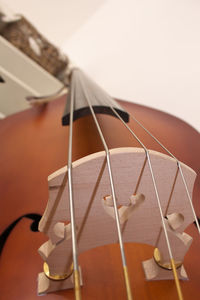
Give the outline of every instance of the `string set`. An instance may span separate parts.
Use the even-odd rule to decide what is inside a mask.
[[[87,103],[85,103],[89,108],[105,150],[107,167],[108,167],[108,171],[114,210],[119,243],[121,254],[124,276],[128,300],[133,300],[130,286],[130,282],[126,260],[123,241],[122,237],[122,233],[117,205],[117,198],[113,179],[112,168],[112,164],[108,147],[103,134],[99,123],[96,117],[95,112],[90,100],[92,97],[96,97],[96,101],[101,96],[114,115],[119,119],[141,146],[144,150],[146,156],[144,165],[148,163],[156,198],[162,225],[161,230],[163,229],[171,264],[179,300],[183,300],[183,297],[171,247],[164,217],[167,213],[168,206],[163,214],[159,193],[156,182],[149,152],[147,148],[133,131],[122,118],[114,107],[110,103],[110,97],[95,84],[84,76],[80,75],[83,74],[78,70],[73,70],[71,76],[78,76],[79,89],[81,89]],[[78,267],[77,248],[77,244],[75,224],[75,219],[74,204],[72,182],[72,132],[73,122],[74,100],[75,96],[74,91],[77,86],[77,82],[72,80],[71,79],[71,84],[70,102],[70,113],[69,136],[68,169],[68,182],[70,207],[72,238],[73,263],[74,267],[75,295],[76,300],[81,299],[80,284],[80,280]],[[197,227],[200,235],[200,229],[196,214],[193,206],[192,201],[184,175],[182,169],[181,164],[174,155],[143,126],[134,116],[130,116],[133,120],[149,134],[177,163],[177,170],[171,194],[169,198],[169,202],[171,199],[173,190],[175,185],[178,172],[180,173],[186,192]]]

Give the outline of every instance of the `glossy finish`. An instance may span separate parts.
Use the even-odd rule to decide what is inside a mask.
[[[47,176],[67,163],[67,157],[68,127],[61,127],[61,120],[65,105],[63,97],[43,107],[38,107],[12,116],[0,121],[0,193],[1,197],[0,218],[0,232],[21,215],[29,213],[36,213],[43,214],[48,198]],[[29,228],[31,222],[24,218],[15,228],[5,244],[0,260],[0,299],[7,300],[25,300],[40,299],[37,295],[37,274],[42,271],[43,262],[36,251],[47,238],[41,233],[31,232]],[[134,104],[122,102],[123,107],[136,116],[175,156],[195,170],[198,174],[195,186],[193,201],[198,215],[200,215],[200,207],[198,197],[198,193],[200,189],[200,137],[198,132],[182,121],[165,113]],[[126,299],[126,295],[120,253],[118,245],[110,245],[94,249],[80,255],[79,261],[83,270],[84,285],[82,292],[82,299]],[[135,244],[126,244],[125,249],[134,299],[147,300],[157,299],[161,300],[178,299],[174,283],[170,281],[152,282],[145,282],[141,261],[153,256],[153,247]],[[88,154],[104,150],[91,116],[87,116],[74,122],[73,151],[73,161]],[[200,264],[199,260],[200,242],[195,226],[191,225],[186,231],[194,237],[194,241],[189,252],[186,256],[184,264],[190,278],[188,282],[181,282],[185,300],[198,299],[200,292],[199,280],[200,276]],[[137,142],[133,141],[131,136],[119,120],[107,115],[99,115],[98,119],[107,142],[110,148],[129,146],[139,146]],[[148,148],[164,152],[135,122],[131,121],[130,125],[137,133]],[[73,291],[62,291],[56,293],[43,296],[43,300],[74,299]]]

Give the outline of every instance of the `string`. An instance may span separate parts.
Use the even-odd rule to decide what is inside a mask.
[[[84,215],[77,234],[77,243],[79,243],[80,239],[81,239],[84,228],[87,222],[88,217],[92,207],[93,203],[95,199],[96,193],[98,189],[100,182],[101,179],[105,168],[106,163],[106,159],[104,159],[102,166],[97,179],[93,190],[92,193],[90,200],[85,211],[85,213]],[[72,252],[69,257],[69,259],[67,265],[70,263],[72,255]]]
[[[90,212],[96,195],[97,190],[105,168],[106,163],[106,159],[104,159],[102,166],[97,179],[89,202],[84,215],[82,222],[80,226],[80,228],[77,235],[77,241],[78,243],[80,239],[88,218]]]
[[[137,140],[144,150],[146,155],[150,171],[155,192],[159,210],[162,224],[166,241],[169,255],[173,272],[174,277],[178,295],[179,299],[179,300],[183,300],[183,297],[177,272],[175,265],[174,260],[172,253],[171,245],[170,244],[166,226],[162,210],[161,203],[157,187],[155,179],[151,161],[148,149],[145,146],[137,136],[131,129],[124,121],[119,115],[114,108],[110,106],[110,108],[115,114],[122,122],[133,136]]]
[[[165,211],[164,216],[166,216],[168,211],[168,210],[172,197],[176,183],[176,182],[178,175],[179,170],[177,167],[177,169],[173,183],[170,195],[168,201]],[[161,227],[156,241],[155,246],[156,248],[157,246],[161,235],[162,229],[162,227]]]
[[[145,156],[145,159],[140,173],[136,186],[133,194],[136,195],[141,181],[144,171],[146,164],[147,159]]]
[[[122,257],[122,262],[124,267],[124,273],[127,290],[128,300],[129,296],[130,287],[128,275],[122,237],[118,211],[114,185],[113,180],[111,165],[110,158],[110,154],[102,132],[99,124],[95,115],[94,110],[90,102],[86,89],[83,88],[83,91],[86,97],[87,102],[97,128],[105,150],[109,176],[115,213],[118,235],[121,253]],[[159,210],[166,241],[170,259],[175,281],[178,294],[180,300],[184,299],[183,298],[178,277],[173,257],[165,222],[164,216],[162,210],[160,199],[155,179],[150,156],[148,150],[135,134],[119,115],[115,109],[110,106],[110,108],[118,117],[124,124],[144,149],[148,163],[151,175],[154,188]],[[199,232],[200,234],[200,229],[189,192],[182,169],[181,164],[172,153],[165,148],[141,123],[131,116],[158,144],[171,156],[176,160],[178,169],[180,172],[190,204]],[[84,87],[82,80],[80,80],[83,87]],[[90,90],[88,88],[88,93]],[[171,194],[170,197],[171,200]]]
[[[180,172],[181,177],[186,191],[187,197],[189,201],[191,208],[196,224],[199,233],[200,235],[200,226],[196,215],[192,201],[188,188],[184,175],[182,170],[181,163],[164,145],[147,129],[133,116],[131,115],[129,116],[142,128],[160,145],[170,156],[176,160],[177,166]]]
[[[143,165],[141,169],[140,174],[137,181],[135,189],[133,193],[133,195],[136,195],[141,181],[146,164],[147,160],[146,156],[143,164]],[[125,230],[128,223],[128,218],[124,223],[122,227],[122,234],[123,234]]]
[[[74,101],[74,90],[71,86],[70,108],[70,114],[69,118],[70,118],[69,124],[69,128],[68,149],[68,188],[69,196],[70,216],[71,222],[72,242],[73,266],[73,271],[75,290],[75,299],[77,300],[81,300],[80,278],[77,251],[76,229],[75,220],[74,200],[73,198],[72,177],[72,147],[73,127],[73,121]]]
[[[80,81],[82,85],[84,93],[86,97],[87,101],[89,107],[94,120],[96,126],[103,145],[105,150],[109,176],[110,182],[111,192],[113,201],[115,216],[116,223],[119,241],[120,248],[122,260],[124,275],[125,282],[127,294],[127,298],[128,300],[132,300],[132,294],[130,286],[130,282],[129,278],[128,271],[125,254],[120,224],[119,215],[117,206],[116,195],[113,179],[112,169],[111,167],[110,154],[105,140],[101,129],[96,117],[95,113],[90,101],[84,85],[82,80],[80,78]]]

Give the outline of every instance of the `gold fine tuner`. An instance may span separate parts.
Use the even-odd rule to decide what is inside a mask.
[[[46,277],[52,280],[57,281],[61,281],[66,279],[73,275],[74,282],[75,298],[77,300],[81,300],[81,283],[79,271],[73,269],[73,263],[72,263],[70,268],[69,271],[63,274],[56,274],[52,275],[50,272],[48,264],[45,262],[44,261],[43,267],[44,275],[45,273]]]
[[[64,280],[70,277],[73,273],[73,263],[71,266],[68,272],[67,272],[63,274],[54,274],[54,275],[50,273],[49,267],[47,263],[45,261],[43,265],[43,270],[45,274],[49,279],[57,281],[62,280]]]
[[[177,272],[178,271],[176,270],[182,266],[182,262],[175,262],[174,259],[171,259],[170,262],[162,262],[162,257],[160,252],[158,248],[155,248],[154,250],[154,254],[153,256],[155,261],[160,267],[165,269],[168,270],[172,270],[174,275],[174,278],[177,290],[179,300],[183,300],[183,297],[179,280]]]
[[[158,248],[156,248],[155,247],[153,256],[156,263],[161,267],[167,270],[173,270],[173,268],[171,264],[171,262],[162,262],[162,257],[160,252]],[[182,266],[182,262],[180,260],[179,262],[177,261],[174,262],[176,269],[177,269],[181,267]]]

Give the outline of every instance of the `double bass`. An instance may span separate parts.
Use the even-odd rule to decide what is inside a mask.
[[[61,118],[65,105],[66,99],[65,95],[45,105],[36,107],[9,117],[0,122],[1,152],[0,186],[1,192],[1,247],[0,270],[1,277],[0,290],[0,299],[38,299],[37,290],[37,275],[41,272],[43,263],[37,251],[48,240],[42,232],[38,232],[37,223],[44,212],[47,204],[48,194],[47,177],[51,174],[67,165],[68,149],[69,126],[61,126]],[[197,178],[194,186],[193,201],[197,215],[199,211],[198,200],[198,192],[200,185],[199,169],[200,163],[199,153],[200,147],[199,133],[193,128],[184,122],[166,113],[136,104],[123,101],[118,101],[128,114],[133,115],[138,122],[131,118],[128,125],[143,142],[146,148],[166,156],[166,151],[157,141],[161,142],[180,161],[189,166],[197,173]],[[83,283],[81,293],[83,299],[126,299],[127,295],[117,235],[107,228],[107,232],[114,235],[115,242],[111,244],[102,242],[102,245],[79,254]],[[134,299],[178,299],[176,286],[173,280],[146,280],[142,262],[154,257],[154,245],[128,242],[124,244],[128,268],[130,285]],[[92,157],[97,153],[104,153],[104,149],[98,129],[91,114],[87,114],[73,121],[73,145],[72,160],[74,164],[86,157]],[[184,266],[186,270],[188,279],[180,282],[182,292],[185,299],[196,298],[200,291],[199,282],[199,236],[196,225],[192,222],[185,231],[189,236],[193,237],[193,241],[184,259]],[[133,139],[129,132],[120,119],[107,114],[97,114],[97,120],[109,149],[114,149],[113,154],[119,149],[139,148],[138,141]],[[45,299],[74,299],[73,289],[55,291],[41,296]],[[151,227],[151,223],[156,223],[159,232],[162,227],[161,223],[151,219],[151,213],[145,211],[140,226],[146,228]],[[163,215],[164,223],[168,222],[170,215]],[[140,235],[148,239],[145,230],[141,230]],[[137,207],[129,217],[133,219],[137,211]],[[118,210],[123,206],[119,201]],[[86,199],[82,198],[83,206]],[[114,221],[114,216],[109,217]],[[144,128],[149,128],[146,132]],[[144,201],[148,201],[147,196]],[[184,207],[180,207],[180,212]],[[140,126],[141,122],[144,127]]]

